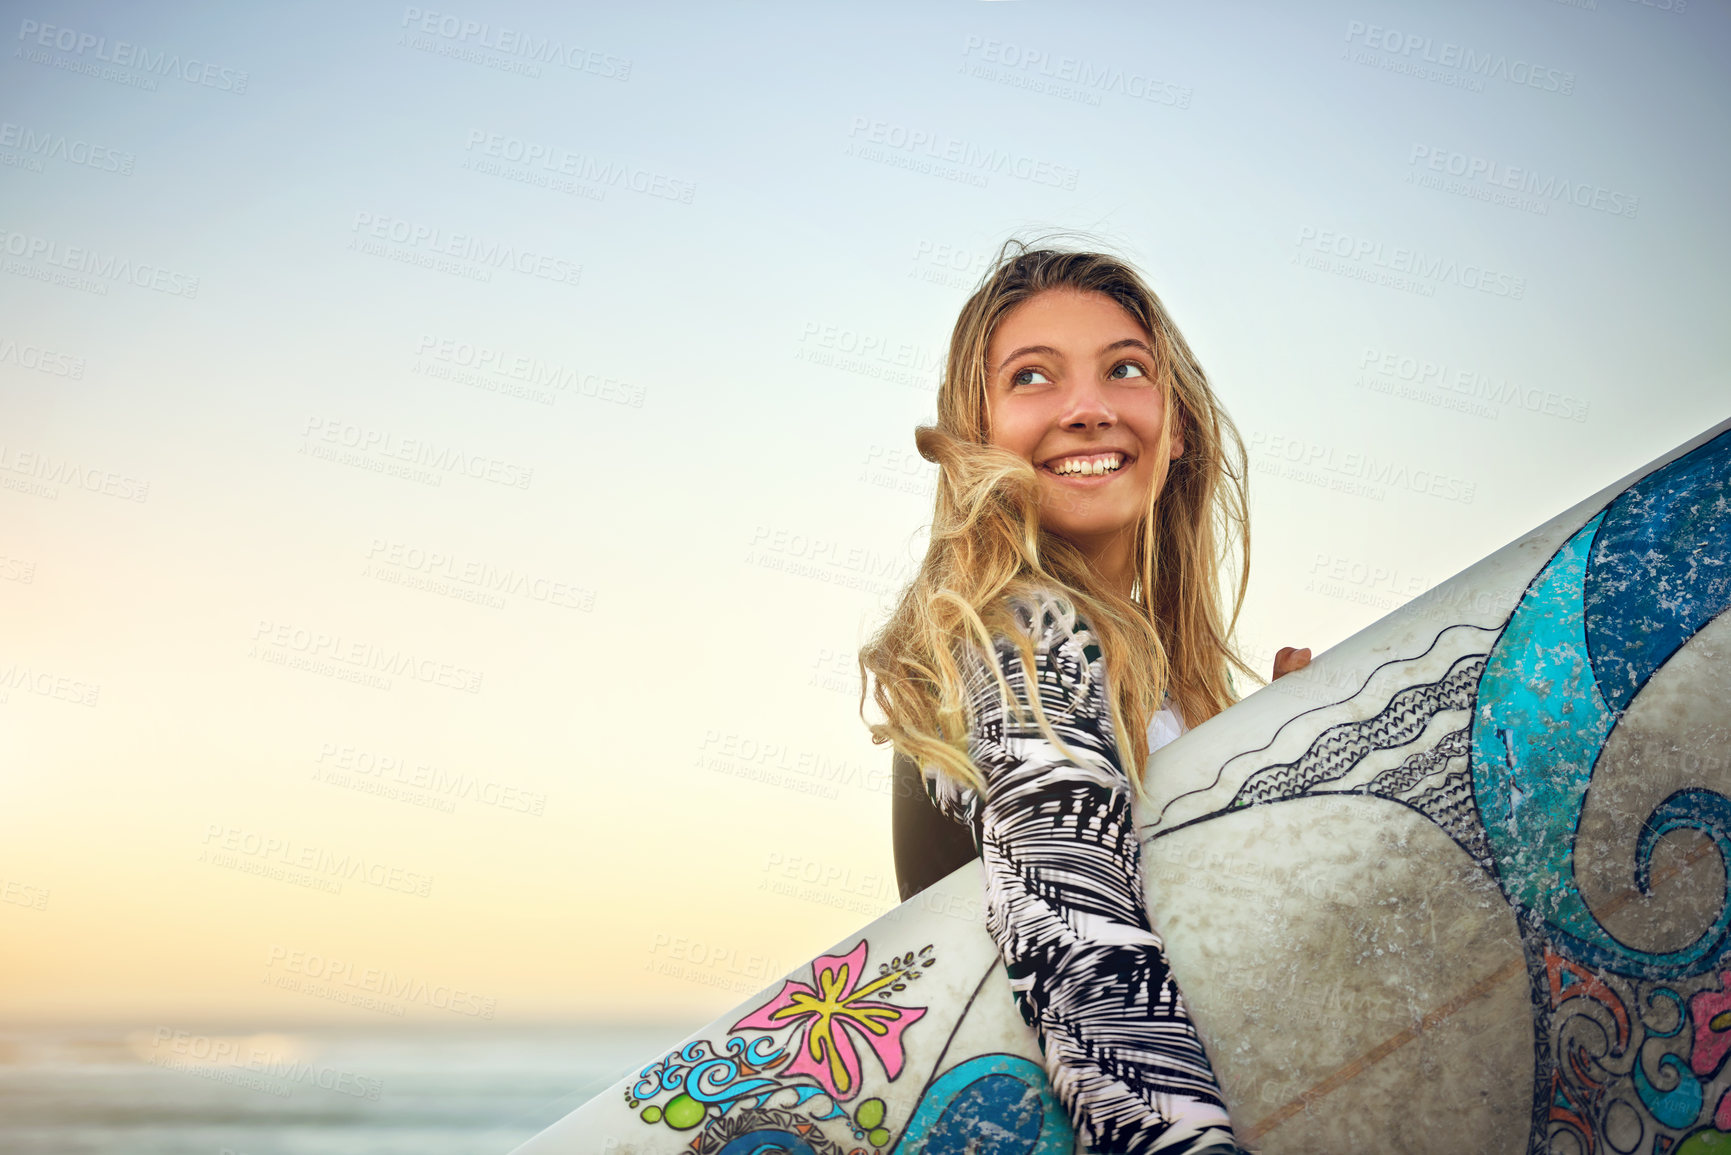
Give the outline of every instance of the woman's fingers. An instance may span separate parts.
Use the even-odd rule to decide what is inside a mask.
[[[1309,664],[1312,651],[1308,648],[1296,648],[1288,646],[1280,648],[1275,657],[1273,675],[1276,679],[1290,673],[1303,668]]]

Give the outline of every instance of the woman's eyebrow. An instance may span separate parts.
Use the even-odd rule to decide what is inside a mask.
[[[1016,349],[1004,358],[993,372],[995,377],[1004,367],[1020,356],[1031,353],[1040,353],[1061,358],[1062,354],[1056,349],[1047,345],[1032,345]],[[1124,338],[1102,347],[1099,352],[1103,354],[1120,348],[1133,347],[1141,349],[1152,358],[1154,354],[1152,349],[1144,342],[1135,338]]]

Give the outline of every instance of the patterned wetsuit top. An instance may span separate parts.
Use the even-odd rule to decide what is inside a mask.
[[[1118,757],[1099,650],[1075,615],[1044,598],[1012,602],[1018,621],[1033,639],[1039,701],[1054,730],[1076,759],[1069,759],[1043,735],[1031,714],[1018,721],[1006,710],[984,656],[973,652],[964,666],[970,705],[969,755],[986,779],[986,798],[944,777],[929,783],[940,810],[977,830],[985,872],[987,928],[999,947],[1020,1013],[1037,1030],[1049,1079],[1088,1149],[1113,1153],[1234,1151],[1232,1135],[1217,1082],[1145,910],[1140,851],[1132,814],[1132,787]],[[1000,636],[993,656],[1025,713],[1028,688],[1015,647]]]

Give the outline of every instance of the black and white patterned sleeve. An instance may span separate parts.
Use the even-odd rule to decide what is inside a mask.
[[[1017,603],[1017,614],[1034,641],[1036,685],[1041,706],[1072,759],[1044,737],[1032,715],[1017,720],[1006,709],[985,658],[975,653],[966,666],[971,715],[969,754],[986,779],[985,799],[952,787],[939,801],[953,816],[977,821],[985,870],[987,927],[998,945],[1022,1016],[1036,1028],[1050,1080],[1089,1150],[1115,1153],[1236,1151],[1219,1087],[1146,913],[1140,855],[1131,808],[1131,785],[1120,763],[1105,693],[1103,661],[1072,613],[1044,600]],[[1026,706],[1030,690],[1013,644],[999,637],[993,655],[1014,696]]]

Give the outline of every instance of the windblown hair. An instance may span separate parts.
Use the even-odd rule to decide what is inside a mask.
[[[1009,598],[1043,591],[1084,618],[1104,656],[1113,726],[1125,767],[1140,791],[1149,723],[1166,693],[1189,725],[1199,725],[1237,700],[1229,666],[1262,681],[1240,658],[1231,641],[1249,579],[1249,531],[1244,443],[1160,299],[1127,263],[1102,253],[1043,247],[1008,240],[957,317],[937,398],[937,423],[914,431],[919,453],[940,467],[929,547],[919,570],[885,625],[859,653],[862,720],[869,672],[872,698],[886,721],[868,724],[872,739],[983,792],[983,779],[966,754],[966,694],[958,658],[967,644],[985,655],[994,674],[993,637],[1006,637],[1019,647],[1025,671],[1035,668],[1031,638],[1015,626]],[[1182,430],[1183,452],[1149,493],[1131,545],[1137,576],[1128,598],[1108,584],[1077,546],[1041,524],[1041,498],[1035,466],[990,442],[987,347],[1002,318],[1030,297],[1054,289],[1103,294],[1124,308],[1153,338],[1156,383],[1164,395],[1167,415],[1157,452],[1167,457],[1174,420]],[[1222,570],[1235,537],[1242,543],[1230,617],[1223,612]],[[1063,749],[1033,694],[1030,704],[1041,732]]]

